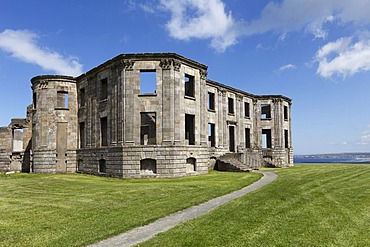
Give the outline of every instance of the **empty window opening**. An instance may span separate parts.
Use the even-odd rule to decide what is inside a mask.
[[[77,165],[77,172],[82,172],[83,170],[83,160],[79,159]]]
[[[79,123],[79,127],[80,139],[80,148],[85,148],[85,124],[86,123],[83,122]]]
[[[68,109],[68,92],[62,91],[58,91],[57,94],[57,108],[59,108]]]
[[[211,92],[208,92],[208,110],[215,110],[215,94]]]
[[[104,159],[100,159],[99,162],[99,171],[97,172],[102,173],[106,173],[106,160]]]
[[[261,107],[261,119],[271,119],[271,109],[270,104],[262,104]]]
[[[194,97],[195,97],[195,83],[194,76],[186,74],[185,75],[185,96]]]
[[[210,142],[210,146],[212,147],[215,147],[215,124],[213,123],[209,123],[208,126],[208,141]]]
[[[100,119],[101,131],[100,130],[101,138],[101,146],[106,146],[108,145],[108,141],[107,137],[108,133],[108,124],[107,117],[104,117]]]
[[[235,152],[235,127],[233,126],[229,126],[229,151],[231,152]]]
[[[80,107],[84,107],[85,105],[85,88],[81,88],[80,90],[79,97],[80,103]]]
[[[189,145],[195,145],[195,116],[190,114],[185,114],[185,139],[188,140]]]
[[[268,148],[272,148],[271,131],[271,129],[263,129],[262,132],[262,148],[264,149]]]
[[[37,107],[37,94],[35,91],[33,94],[33,109],[36,109]]]
[[[100,87],[100,100],[107,100],[108,98],[108,82],[107,78],[105,78],[101,80]]]
[[[288,107],[286,106],[284,106],[284,120],[288,120]]]
[[[14,129],[13,132],[13,152],[22,152],[23,150],[23,138],[24,136],[23,129]]]
[[[140,144],[143,145],[155,145],[156,143],[156,113],[154,112],[143,112],[139,114],[141,115],[141,121],[140,140]]]
[[[154,70],[140,70],[140,94],[155,94],[156,92],[156,71]]]
[[[234,99],[232,98],[228,98],[228,113],[230,114],[234,114]]]
[[[251,148],[250,135],[250,128],[245,128],[245,148]]]
[[[244,102],[244,116],[248,118],[250,117],[250,104],[248,102]]]
[[[289,148],[289,134],[288,130],[284,130],[284,138],[285,148]]]
[[[189,172],[195,172],[196,170],[196,159],[192,157],[188,158],[186,160],[186,170],[187,174]]]
[[[157,172],[156,160],[152,159],[144,159],[140,161],[140,170],[142,173],[149,174],[156,174]]]

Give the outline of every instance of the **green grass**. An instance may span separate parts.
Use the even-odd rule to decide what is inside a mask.
[[[107,178],[79,174],[65,175],[46,175],[24,174],[0,175],[0,246],[81,246],[92,243],[148,223],[169,214],[241,188],[259,179],[261,175],[256,173],[232,173],[212,172],[207,175],[187,177],[175,179],[161,179],[127,180]]]
[[[185,223],[142,244],[139,246],[228,246],[300,246],[344,246],[370,246],[370,165],[298,165],[292,168],[276,170],[279,176],[277,180],[259,190],[246,195],[220,207],[213,211],[199,218]]]

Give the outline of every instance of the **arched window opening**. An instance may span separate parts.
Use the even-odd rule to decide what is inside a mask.
[[[77,165],[77,172],[82,172],[83,170],[83,160],[81,159],[79,159]]]
[[[101,159],[100,161],[99,159],[99,173],[106,173],[106,161],[105,159]]]
[[[196,159],[192,157],[188,158],[186,160],[186,171],[187,173],[191,172],[195,172],[196,170]]]
[[[154,159],[144,159],[140,161],[140,169],[141,173],[150,174],[155,174],[157,173],[156,160]]]

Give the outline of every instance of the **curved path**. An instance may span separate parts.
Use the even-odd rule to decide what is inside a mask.
[[[150,239],[159,233],[164,232],[174,227],[179,224],[200,216],[234,199],[256,190],[268,184],[277,178],[277,175],[271,171],[261,172],[264,176],[259,180],[252,184],[239,190],[223,196],[218,197],[204,203],[189,208],[159,219],[154,222],[144,226],[136,228],[124,233],[91,245],[91,247],[107,247],[118,246],[123,247],[135,245]]]

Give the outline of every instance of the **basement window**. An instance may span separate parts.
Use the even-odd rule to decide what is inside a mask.
[[[106,160],[104,159],[100,159],[99,162],[99,173],[104,174],[106,173]]]
[[[271,109],[270,104],[262,104],[261,107],[261,119],[271,119]]]
[[[140,161],[140,169],[141,173],[150,174],[156,174],[157,172],[156,160],[154,159],[144,159]]]
[[[195,81],[194,76],[186,74],[185,75],[185,96],[186,96],[194,98],[195,96]]]
[[[156,70],[140,70],[140,94],[155,94],[156,92]]]
[[[196,170],[196,159],[192,157],[188,158],[186,160],[186,171],[187,173],[191,172],[195,172]]]

